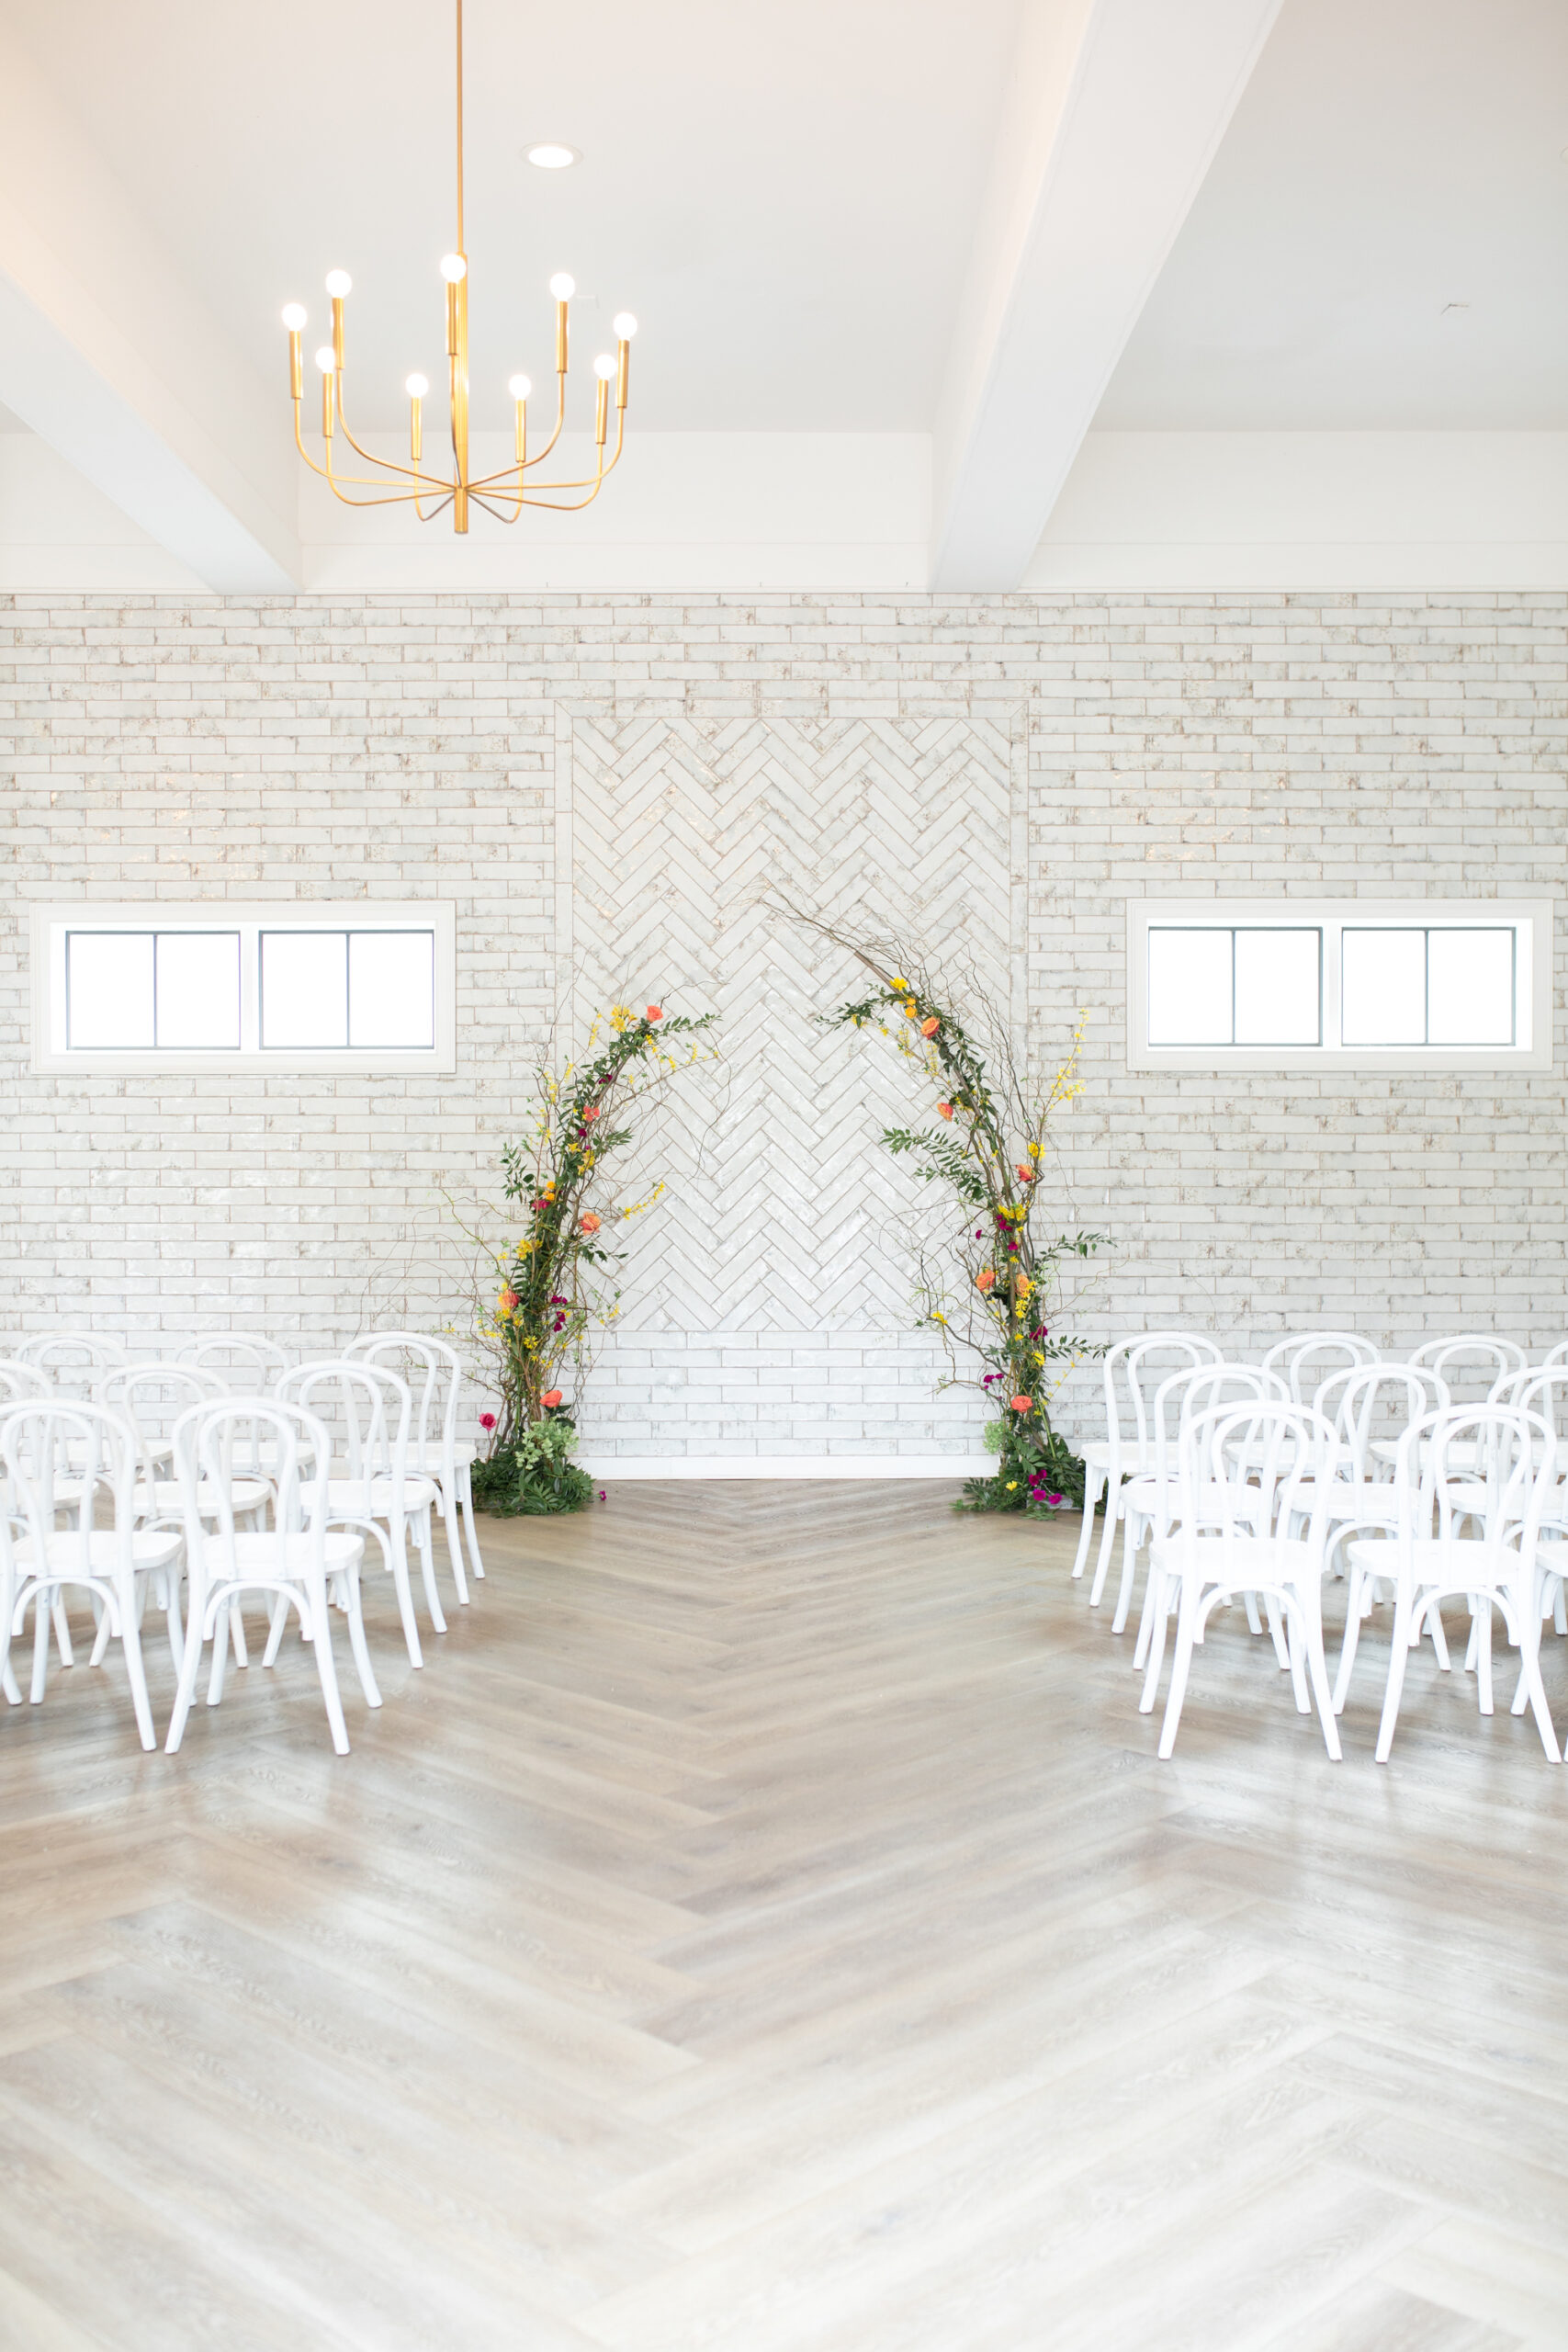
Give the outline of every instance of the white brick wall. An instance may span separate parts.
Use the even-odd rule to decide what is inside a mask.
[[[1558,891],[1568,855],[1568,596],[1392,594],[1264,595],[1032,594],[1003,597],[506,594],[282,602],[28,596],[0,602],[1,1048],[8,1065],[0,1189],[8,1249],[2,1322],[17,1330],[90,1313],[126,1332],[245,1325],[321,1345],[402,1300],[427,1317],[434,1182],[480,1183],[520,1114],[525,1065],[570,985],[570,863],[557,858],[558,748],[576,726],[664,717],[700,735],[751,720],[822,746],[843,721],[887,722],[910,741],[947,720],[1014,743],[1011,852],[937,842],[936,865],[991,857],[1035,1053],[1054,1061],[1078,1004],[1089,1007],[1085,1096],[1062,1128],[1066,1216],[1111,1228],[1120,1246],[1089,1312],[1104,1333],[1152,1319],[1197,1319],[1245,1344],[1295,1323],[1347,1323],[1389,1340],[1471,1323],[1547,1342],[1565,1331],[1562,1077],[1228,1079],[1126,1072],[1122,899],[1180,881],[1219,892]],[[35,1078],[27,1071],[26,902],[80,892],[108,899],[448,896],[458,904],[460,1067],[456,1080]],[[755,1044],[754,1116],[798,1205],[835,1146],[840,1182],[863,1145],[871,1216],[809,1272],[825,1301],[818,1322],[770,1292],[739,1330],[696,1306],[708,1224],[734,1208],[733,1184],[684,1228],[679,1283],[642,1273],[593,1385],[587,1433],[600,1453],[956,1450],[973,1442],[968,1402],[932,1396],[927,1343],[897,1326],[897,1268],[842,1280],[842,1250],[871,1251],[900,1195],[873,1140],[891,1080],[866,1057],[841,1065],[815,1143],[802,1065],[770,1102]],[[797,820],[835,876],[871,876],[874,905],[907,885],[874,793],[828,851],[835,797],[828,765]],[[748,1038],[809,1008],[764,987],[739,992]],[[916,877],[923,921],[969,938],[978,920]],[[731,925],[775,872],[738,874],[719,911]],[[947,790],[981,792],[960,758]],[[934,841],[940,801],[915,830]]]

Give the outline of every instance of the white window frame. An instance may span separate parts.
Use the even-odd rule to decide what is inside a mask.
[[[1553,1066],[1554,901],[1550,898],[1293,898],[1236,899],[1186,894],[1126,900],[1127,1055],[1129,1069],[1298,1073],[1351,1069],[1393,1073],[1550,1070]],[[1347,925],[1473,929],[1505,924],[1516,927],[1516,1044],[1509,1046],[1345,1046],[1340,1039],[1341,933]],[[1303,928],[1322,931],[1323,1044],[1316,1046],[1151,1046],[1148,1039],[1148,934],[1151,928],[1175,924],[1201,928]]]
[[[451,902],[426,900],[393,902],[361,899],[345,901],[268,902],[153,900],[108,904],[85,901],[34,906],[31,911],[32,1069],[38,1072],[175,1075],[219,1072],[252,1075],[451,1074],[457,1068],[455,909]],[[239,932],[241,944],[241,1044],[238,1050],[68,1048],[65,1042],[65,942],[67,932]],[[434,933],[434,1017],[431,1048],[265,1048],[259,1044],[258,942],[261,932],[284,930],[329,932],[422,930]]]

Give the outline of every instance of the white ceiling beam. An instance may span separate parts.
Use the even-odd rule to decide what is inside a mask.
[[[1280,0],[1024,0],[1016,60],[942,393],[933,447],[932,586],[945,590],[1002,591],[1019,585],[1127,340],[1186,216],[1279,12]]]
[[[124,195],[10,36],[0,34],[0,401],[215,592],[291,594],[301,579],[293,453],[263,390],[130,208]]]

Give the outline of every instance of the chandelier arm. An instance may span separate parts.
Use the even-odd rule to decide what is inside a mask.
[[[625,436],[625,411],[618,413],[616,442],[613,455],[606,461],[601,453],[598,470],[594,476],[532,485],[533,489],[548,492],[587,487],[591,482],[596,486],[612,471],[622,455]],[[521,498],[524,503],[530,503],[527,487],[513,492],[493,487],[518,470],[514,466],[469,485],[471,489],[484,489],[493,497]]]
[[[405,465],[372,453],[359,444],[347,424],[342,398],[342,372],[337,370],[335,381],[335,401],[338,422],[349,445],[364,461],[395,474],[404,476],[421,485],[425,490],[434,491],[450,487],[444,478],[428,474],[419,468]]]
[[[339,475],[332,466],[329,453],[327,465],[318,464],[306,449],[299,434],[297,418],[296,439],[299,453],[312,470],[327,481],[340,502],[354,507],[369,507],[390,503],[416,503],[425,492],[418,489],[395,492],[379,497],[365,500],[346,496],[341,484],[348,482],[357,487],[377,488],[377,479]],[[451,484],[443,485],[437,477],[431,486],[437,489],[445,487],[448,497],[453,494]]]

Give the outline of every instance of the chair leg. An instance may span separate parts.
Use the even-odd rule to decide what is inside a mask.
[[[1079,1539],[1072,1574],[1074,1581],[1080,1579],[1085,1570],[1095,1522],[1095,1505],[1105,1483],[1103,1473],[1086,1465],[1084,1502]]]
[[[165,1742],[165,1754],[175,1754],[181,1745],[199,1672],[204,1644],[200,1616],[193,1593],[193,1604],[186,1633],[184,1655],[169,1730]]]
[[[1452,1668],[1439,1608],[1434,1606],[1427,1613],[1427,1624],[1437,1662],[1441,1671],[1448,1672]]]
[[[1362,1616],[1362,1596],[1363,1572],[1353,1560],[1350,1566],[1344,1634],[1332,1699],[1333,1710],[1337,1715],[1343,1713],[1358,1646]]]
[[[1122,1571],[1112,1624],[1112,1633],[1120,1635],[1125,1629],[1135,1581],[1137,1551],[1141,1548],[1145,1531],[1152,1534],[1152,1521],[1145,1523],[1143,1515],[1128,1509],[1123,1512],[1124,1531]]]
[[[286,1595],[279,1593],[275,1599],[270,1611],[268,1634],[263,1656],[263,1667],[269,1669],[275,1665],[288,1621],[288,1601]]]
[[[41,1589],[35,1594],[35,1631],[31,1683],[29,1694],[31,1703],[36,1705],[41,1702],[45,1691],[51,1604],[45,1593]]]
[[[394,1589],[407,1650],[412,1666],[417,1669],[423,1668],[423,1649],[411,1589],[406,1544],[398,1541],[399,1528],[394,1521],[389,1536],[383,1537],[378,1525],[375,1532],[381,1538],[394,1582]]]
[[[74,1665],[74,1654],[67,1611],[62,1595],[57,1591],[51,1611],[62,1667],[69,1668]]]
[[[1489,1601],[1483,1600],[1477,1618],[1477,1657],[1476,1662],[1479,1713],[1483,1716],[1491,1716],[1494,1712],[1492,1665],[1492,1610]]]
[[[1256,1593],[1249,1589],[1244,1594],[1244,1602],[1249,1631],[1255,1635],[1260,1635],[1263,1630],[1263,1622],[1258,1610]]]
[[[484,1580],[486,1573],[479,1550],[472,1499],[470,1476],[468,1465],[461,1465],[457,1472],[460,1509],[472,1573],[476,1580]]]
[[[1119,1479],[1113,1481],[1108,1479],[1103,1528],[1089,1599],[1090,1608],[1096,1608],[1100,1604],[1108,1577],[1114,1546],[1116,1524],[1122,1514],[1122,1482]]]
[[[1410,1645],[1410,1634],[1414,1612],[1411,1603],[1402,1594],[1396,1602],[1388,1677],[1375,1753],[1376,1761],[1387,1762],[1391,1750]]]
[[[220,1703],[224,1684],[230,1637],[231,1601],[225,1598],[219,1605],[213,1629],[212,1650],[207,1700],[208,1707],[214,1707]]]
[[[352,1650],[363,1693],[368,1705],[377,1709],[383,1703],[374,1673],[367,1644],[362,1612],[360,1581],[357,1567],[341,1572]]]
[[[323,1589],[312,1597],[309,1613],[312,1625],[317,1667],[334,1750],[339,1755],[348,1754],[349,1748],[332,1649],[330,1611]]]
[[[449,1540],[446,1546],[459,1605],[469,1605],[470,1596],[460,1542],[455,1546]],[[419,1516],[415,1532],[416,1544],[423,1554],[431,1559],[434,1573],[432,1506],[427,1503]]]
[[[1147,1611],[1157,1583],[1157,1598],[1153,1599],[1153,1611],[1150,1621],[1146,1669],[1139,1706],[1140,1713],[1152,1713],[1157,1695],[1159,1678],[1163,1663],[1171,1598],[1168,1577],[1156,1575],[1152,1565],[1145,1606]]]
[[[1328,1755],[1333,1761],[1343,1761],[1342,1750],[1327,1678],[1324,1642],[1320,1596],[1315,1596],[1318,1605],[1314,1608],[1309,1599],[1302,1602],[1308,1671]]]
[[[447,1629],[435,1581],[432,1548],[426,1547],[421,1554],[422,1577],[427,1605],[434,1629],[440,1634],[445,1634]],[[391,1522],[395,1553],[403,1560],[406,1577],[406,1521],[400,1517]]]
[[[135,1597],[127,1595],[122,1601],[122,1645],[139,1734],[144,1751],[153,1752],[157,1744],[145,1679]]]
[[[1195,1589],[1184,1588],[1179,1612],[1168,1701],[1158,1748],[1159,1758],[1168,1761],[1173,1750],[1183,1703],[1196,1632],[1198,1600]]]
[[[1265,1596],[1265,1613],[1278,1664],[1281,1671],[1293,1671],[1291,1651],[1278,1605],[1271,1596]]]

